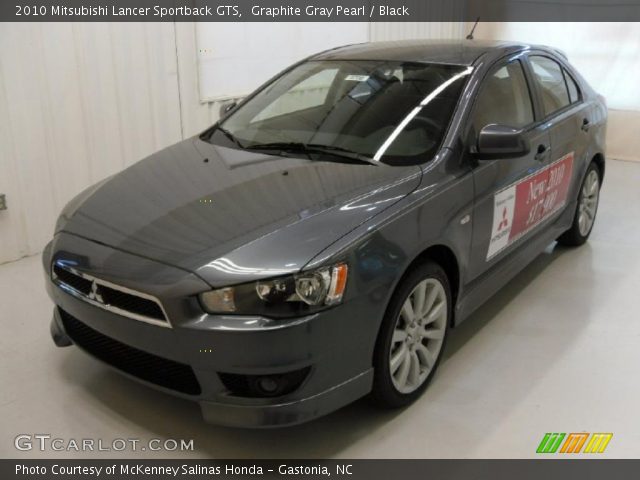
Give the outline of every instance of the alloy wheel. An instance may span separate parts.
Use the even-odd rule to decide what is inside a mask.
[[[579,231],[582,236],[587,236],[589,233],[594,223],[598,205],[599,193],[599,175],[595,170],[591,170],[584,182],[580,196],[578,220],[578,225]]]
[[[419,282],[405,300],[397,318],[392,338],[389,359],[390,371],[394,387],[399,392],[405,394],[413,392],[423,384],[434,367],[443,344],[447,326],[448,309],[447,298],[444,287],[441,282],[434,278],[429,278]]]

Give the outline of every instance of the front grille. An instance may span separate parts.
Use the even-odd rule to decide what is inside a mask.
[[[70,286],[81,293],[85,295],[89,295],[90,294],[92,282],[58,266],[59,265],[54,265],[53,271],[56,277],[62,282]]]
[[[115,306],[123,310],[135,313],[136,314],[160,320],[165,320],[164,314],[158,305],[153,301],[120,291],[109,287],[101,286],[100,291],[105,304]]]
[[[149,295],[133,291],[127,288],[118,286],[73,269],[69,267],[54,263],[53,268],[53,280],[68,292],[95,305],[120,315],[165,326],[169,326],[168,320],[158,300]]]
[[[197,395],[201,393],[201,387],[190,366],[151,354],[127,345],[109,337],[89,327],[59,307],[59,311],[65,331],[74,343],[95,357],[116,368],[141,379],[169,389],[191,395]]]

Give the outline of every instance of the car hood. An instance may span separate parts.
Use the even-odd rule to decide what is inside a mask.
[[[213,286],[238,283],[298,271],[316,255],[339,238],[413,191],[420,184],[421,172],[418,166],[396,167],[289,158],[217,146],[192,138],[155,153],[81,195],[63,213],[66,220],[62,230],[106,245],[194,272]]]

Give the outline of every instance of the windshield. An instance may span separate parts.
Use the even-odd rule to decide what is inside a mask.
[[[472,69],[458,66],[390,61],[350,61],[310,61],[301,64],[281,76],[242,105],[216,128],[209,132],[209,141],[236,148],[274,150],[313,153],[326,152],[352,159],[366,159],[393,165],[423,164],[434,155],[439,147],[464,83]]]

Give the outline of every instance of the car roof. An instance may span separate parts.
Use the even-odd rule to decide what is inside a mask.
[[[421,39],[416,40],[388,41],[356,44],[340,47],[323,52],[310,58],[314,60],[380,60],[414,62],[454,64],[459,65],[472,65],[480,56],[489,55],[497,58],[530,48],[535,46],[523,43],[494,41],[462,40],[429,40]],[[546,47],[534,47],[550,50]]]

